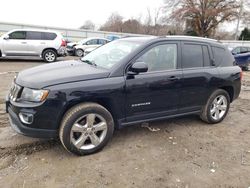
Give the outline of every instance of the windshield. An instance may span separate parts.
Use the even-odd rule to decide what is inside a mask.
[[[97,65],[95,66],[100,66],[104,68],[109,69],[111,68],[126,56],[132,51],[139,46],[140,46],[140,42],[136,41],[129,41],[121,40],[117,40],[112,42],[111,42],[103,46],[98,48],[82,58],[81,60],[84,62],[92,62],[90,63]]]

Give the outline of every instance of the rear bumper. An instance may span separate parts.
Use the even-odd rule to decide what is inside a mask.
[[[10,106],[10,103],[7,99],[6,102],[6,111],[9,115],[9,119],[11,127],[18,133],[27,136],[37,138],[54,138],[58,137],[58,130],[46,129],[37,128],[29,127],[29,125],[26,125],[21,122],[17,114]]]
[[[57,51],[57,55],[60,56],[66,56],[67,55],[67,51],[65,47],[60,47]]]

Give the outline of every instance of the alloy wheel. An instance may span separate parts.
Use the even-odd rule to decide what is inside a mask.
[[[228,106],[226,97],[224,95],[220,95],[216,97],[213,102],[210,109],[210,113],[212,118],[216,121],[220,120],[224,115],[226,113],[227,109]]]
[[[77,148],[79,149],[86,150],[92,149],[98,146],[105,138],[107,134],[107,123],[105,119],[101,116],[97,114],[94,113],[85,115],[77,120],[76,120],[71,129],[70,138],[71,143]]]

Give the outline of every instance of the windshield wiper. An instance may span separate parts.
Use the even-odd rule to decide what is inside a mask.
[[[90,65],[96,66],[98,65],[93,62],[95,61],[86,60],[82,60],[81,58],[81,61]]]

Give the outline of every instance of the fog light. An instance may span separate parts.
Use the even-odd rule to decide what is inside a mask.
[[[32,124],[33,122],[33,114],[25,113],[19,113],[19,117],[22,123],[28,124]]]

